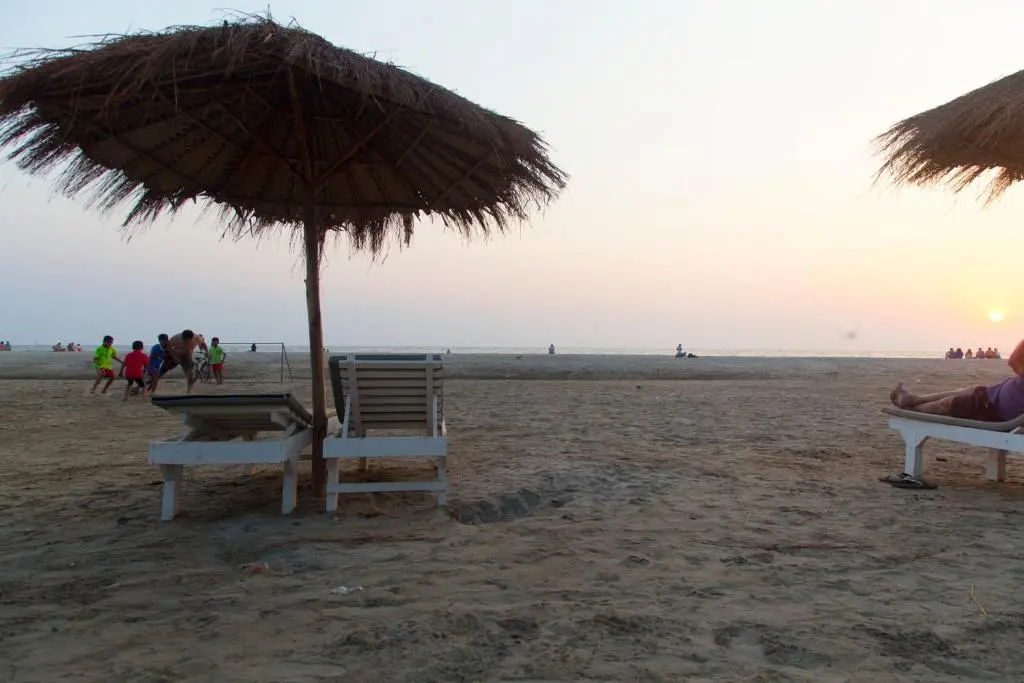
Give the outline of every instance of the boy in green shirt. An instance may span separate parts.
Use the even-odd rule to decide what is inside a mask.
[[[223,384],[223,368],[226,355],[224,348],[220,346],[218,337],[213,337],[211,341],[211,345],[209,349],[209,358],[211,365],[211,370],[215,379],[217,384]]]
[[[117,351],[112,346],[114,340],[112,336],[104,336],[102,345],[96,348],[93,358],[93,366],[96,371],[96,379],[89,393],[94,393],[99,384],[105,379],[107,380],[101,392],[105,394],[115,379],[115,375],[112,368],[112,361],[115,360],[120,363],[123,369],[123,360],[117,355]]]

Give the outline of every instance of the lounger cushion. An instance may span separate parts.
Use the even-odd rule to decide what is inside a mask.
[[[901,409],[892,406],[883,408],[883,412],[889,415],[906,419],[932,423],[998,432],[1011,432],[1016,429],[1024,427],[1024,415],[1010,421],[995,422],[971,420],[919,412],[911,410]]]
[[[165,409],[173,408],[179,410],[186,410],[190,407],[239,407],[243,406],[264,407],[269,411],[274,408],[286,408],[301,421],[310,426],[313,421],[312,415],[289,393],[285,394],[262,394],[165,396],[153,397],[152,401],[153,405]]]

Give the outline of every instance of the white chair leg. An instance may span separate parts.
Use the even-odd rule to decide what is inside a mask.
[[[1002,482],[1006,481],[1006,469],[1007,451],[1002,450],[991,451],[988,456],[986,463],[986,476],[989,481]]]
[[[168,521],[173,520],[178,511],[179,505],[180,490],[183,477],[183,466],[179,465],[161,465],[160,468],[164,479],[162,500],[161,521]]]
[[[282,514],[288,515],[295,509],[297,501],[298,457],[284,461],[283,469],[282,506]]]
[[[928,438],[927,436],[922,436],[914,432],[906,431],[901,433],[905,441],[906,446],[904,472],[915,477],[920,477],[923,472],[924,461],[923,454],[923,447]]]
[[[339,484],[340,474],[340,459],[336,458],[330,458],[326,460],[327,478],[327,490],[325,498],[326,512],[332,513],[337,511],[338,493],[332,490],[332,486]]]
[[[447,482],[446,457],[438,457],[436,464],[436,481],[443,483],[445,488],[438,492],[436,498],[437,505],[444,507],[447,503]]]

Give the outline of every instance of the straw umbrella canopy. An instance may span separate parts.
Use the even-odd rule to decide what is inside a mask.
[[[408,243],[417,217],[429,215],[467,236],[502,230],[528,217],[529,208],[550,203],[564,186],[567,176],[549,160],[545,143],[535,132],[409,72],[336,46],[310,32],[257,15],[213,27],[173,27],[160,32],[107,37],[81,48],[19,52],[0,80],[0,145],[20,168],[34,175],[60,169],[54,183],[68,197],[85,193],[101,212],[126,207],[125,228],[144,226],[192,201],[219,207],[225,236],[260,236],[281,228],[294,230],[303,245],[313,390],[315,491],[322,495],[325,469],[321,453],[327,418],[319,275],[325,242],[333,234],[345,233],[354,248],[378,252],[394,237]]]
[[[942,105],[900,121],[875,139],[884,161],[878,175],[889,175],[899,184],[927,185],[941,183],[949,185],[958,193],[987,172],[995,172],[987,188],[987,201],[995,199],[1016,182],[1024,178],[1024,70],[990,83]]]

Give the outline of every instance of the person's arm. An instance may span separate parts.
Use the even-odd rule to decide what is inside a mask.
[[[1008,360],[1008,364],[1015,374],[1021,377],[1024,377],[1024,340],[1021,340],[1010,355]]]

